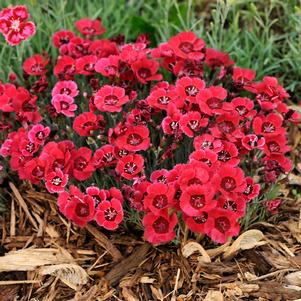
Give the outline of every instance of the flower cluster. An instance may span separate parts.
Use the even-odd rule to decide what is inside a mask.
[[[35,23],[28,21],[29,15],[28,11],[26,7],[21,5],[19,6],[11,7],[3,9],[0,13],[0,31],[4,36],[6,41],[11,45],[16,45],[23,41],[27,39],[31,36],[35,34]]]
[[[260,188],[276,182],[280,176],[289,172],[293,165],[285,154],[290,150],[286,137],[288,124],[300,121],[299,115],[285,104],[288,94],[275,77],[265,76],[262,81],[255,81],[256,71],[238,67],[228,54],[207,47],[204,41],[191,32],[182,32],[155,48],[150,48],[147,36],[141,35],[133,43],[126,43],[121,35],[106,40],[98,37],[106,32],[100,20],[93,20],[85,18],[74,23],[81,36],[72,31],[64,30],[54,33],[52,40],[59,54],[53,67],[46,53],[36,54],[26,59],[23,64],[24,78],[23,85],[19,84],[15,77],[10,77],[10,82],[0,84],[0,100],[1,128],[5,134],[0,152],[8,161],[11,169],[18,172],[19,178],[28,180],[37,185],[44,184],[49,193],[58,194],[58,207],[64,215],[81,227],[94,220],[100,226],[110,230],[117,229],[124,217],[129,217],[134,210],[138,211],[145,229],[145,239],[154,244],[167,243],[175,237],[175,228],[183,221],[191,231],[207,235],[216,243],[223,243],[230,237],[238,235],[240,228],[239,223],[246,213],[247,204],[260,195]],[[50,82],[52,71],[56,79],[55,83]]]

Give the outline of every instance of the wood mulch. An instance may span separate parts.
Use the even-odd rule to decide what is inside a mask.
[[[285,203],[281,210],[284,218],[277,224],[273,224],[268,221],[256,224],[235,241],[218,247],[210,245],[205,240],[186,240],[184,235],[181,245],[153,247],[141,239],[127,233],[103,233],[94,225],[81,229],[68,222],[63,216],[58,213],[55,198],[47,193],[38,192],[27,186],[18,189],[10,182],[9,195],[11,201],[10,212],[3,215],[0,221],[0,301],[21,300],[76,300],[80,301],[107,300],[124,300],[128,301],[143,300],[218,300],[301,300],[301,222],[300,217],[301,199]]]

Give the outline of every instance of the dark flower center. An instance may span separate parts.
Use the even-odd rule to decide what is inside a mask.
[[[193,178],[188,181],[188,186],[196,184],[202,184],[201,180],[196,177]]]
[[[138,70],[138,74],[141,78],[145,79],[151,76],[151,71],[147,68],[141,68]]]
[[[232,200],[229,200],[225,201],[225,202],[223,206],[224,209],[227,209],[232,211],[235,212],[237,211],[237,206],[236,202],[235,202]]]
[[[37,139],[42,141],[42,139],[43,141],[45,137],[45,133],[42,131],[38,131],[40,132],[37,132],[35,136],[36,136]]]
[[[75,211],[76,215],[80,217],[87,217],[89,214],[89,210],[90,212],[88,204],[80,203],[79,202],[76,206]]]
[[[222,217],[224,216],[216,218],[215,223],[215,228],[219,231],[224,234],[225,233],[230,229],[231,225],[229,219],[226,217]]]
[[[199,91],[197,87],[190,85],[186,87],[185,88],[185,92],[187,96],[193,96],[193,97],[197,95]]]
[[[114,157],[113,153],[105,153],[102,158],[102,160],[104,163],[108,163],[114,161],[115,157]]]
[[[56,186],[58,186],[62,183],[62,179],[60,177],[56,176],[52,179],[51,183]]]
[[[171,130],[173,130],[173,131],[178,129],[179,127],[179,122],[175,121],[172,121],[169,125]]]
[[[208,218],[208,214],[205,212],[201,212],[203,213],[199,216],[193,217],[193,220],[198,224],[202,224],[206,222]]]
[[[211,97],[213,98],[209,98],[206,102],[209,108],[212,109],[218,109],[222,108],[222,104],[223,102],[222,100],[215,97]]]
[[[107,221],[114,221],[118,214],[116,210],[113,208],[111,207],[107,209],[104,212],[104,216]]]
[[[226,134],[230,134],[231,133],[235,130],[235,128],[234,124],[230,121],[224,121],[220,123],[219,122],[218,126],[221,131],[222,132]]]
[[[143,142],[143,138],[139,135],[135,133],[131,134],[130,134],[127,139],[127,142],[129,145],[136,146],[142,143]]]
[[[40,64],[35,64],[31,66],[31,71],[34,72],[43,72],[44,68],[44,66]]]
[[[65,87],[60,90],[60,94],[64,94],[68,95],[71,94],[71,90],[68,88]]]
[[[163,217],[161,216],[157,218],[157,219],[153,224],[153,228],[156,233],[161,234],[167,233],[169,229],[169,222]]]
[[[186,53],[186,54],[191,52],[193,49],[193,44],[192,44],[188,42],[183,42],[179,45],[179,49],[185,53]]]
[[[153,202],[154,203],[152,203],[155,208],[160,209],[164,208],[167,204],[168,203],[168,199],[167,199],[166,195],[158,195],[154,197]]]
[[[236,187],[236,182],[234,178],[230,177],[224,177],[221,182],[221,184],[222,188],[229,192],[234,190]]]
[[[109,95],[105,97],[104,101],[105,105],[116,105],[118,103],[119,99],[117,96],[113,95]]]
[[[124,172],[128,174],[132,174],[136,172],[134,171],[136,171],[138,167],[137,166],[134,162],[130,162],[126,163],[126,164],[124,168]]]
[[[32,153],[33,152],[35,148],[35,144],[31,142],[28,142],[26,146],[25,145],[25,150],[30,153]]]
[[[44,176],[44,168],[41,166],[36,166],[32,171],[32,175],[36,178],[38,179],[42,179]]]
[[[248,111],[246,107],[244,106],[237,106],[235,109],[239,114],[241,116],[245,115]]]
[[[76,158],[74,162],[74,167],[76,170],[83,171],[86,167],[88,164],[87,160],[83,157],[81,156],[77,158]]]
[[[268,143],[267,142],[268,148],[270,151],[271,152],[279,152],[280,150],[280,146],[276,141],[272,141]]]
[[[275,132],[275,128],[274,124],[273,124],[269,122],[266,122],[262,124],[262,131],[265,133],[271,133]]]
[[[205,203],[205,199],[204,195],[192,195],[190,198],[190,204],[193,208],[198,209],[202,209],[200,208],[204,207]]]
[[[245,195],[250,195],[251,194],[253,190],[253,186],[251,184],[247,184],[247,186],[244,192],[242,193]]]
[[[157,101],[159,103],[163,105],[167,105],[170,101],[170,97],[166,96],[162,96],[158,98]]]
[[[219,152],[218,155],[218,160],[224,162],[226,162],[230,160],[231,158],[231,157],[230,153],[224,150],[223,150]]]
[[[188,123],[188,127],[192,130],[196,130],[199,126],[199,121],[195,120],[190,120]]]
[[[56,168],[63,170],[64,166],[64,159],[58,159],[54,161],[52,167],[54,171]]]
[[[93,63],[89,63],[85,65],[84,68],[85,71],[90,72],[94,71],[94,64]]]
[[[69,103],[65,102],[66,101],[62,101],[61,100],[60,105],[61,110],[67,110],[69,107]]]

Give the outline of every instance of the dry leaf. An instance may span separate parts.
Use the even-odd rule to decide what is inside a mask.
[[[301,177],[291,173],[288,176],[288,178],[289,184],[293,185],[297,185],[301,186]]]
[[[144,277],[141,277],[139,282],[142,283],[148,284],[146,283],[150,284],[149,283],[151,284],[155,282],[156,280],[155,278],[151,278],[147,276],[142,276]]]
[[[78,286],[86,284],[88,281],[88,275],[84,269],[78,265],[76,264],[57,264],[59,265],[45,266],[40,268],[39,273],[42,275],[53,275],[58,276],[60,280],[68,286],[75,290],[77,290]]]
[[[261,241],[264,237],[263,233],[261,231],[257,230],[253,229],[255,230],[249,230],[240,235],[233,243],[230,247],[227,248],[224,254],[224,258],[226,259],[230,259],[234,256],[240,251],[238,250],[244,250],[251,249],[257,246],[265,244],[266,242]]]
[[[222,301],[224,300],[223,295],[221,292],[217,291],[209,291],[204,300],[205,301]]]
[[[74,261],[72,256],[66,251],[62,249],[46,248],[42,249],[22,249],[17,251],[13,251],[5,254],[5,256],[0,256],[0,272],[9,271],[33,271],[38,267],[48,265],[66,263],[71,263]]]
[[[124,298],[125,301],[139,301],[139,300],[129,288],[123,287],[122,290],[122,294]]]
[[[291,285],[297,286],[301,286],[301,271],[296,271],[298,272],[294,272],[289,274],[285,276],[285,279],[286,283],[290,284]]]
[[[196,252],[199,252],[202,256],[198,258],[200,262],[209,263],[211,262],[210,256],[208,255],[206,251],[199,243],[195,242],[188,242],[182,249],[182,253],[185,258],[187,258]]]

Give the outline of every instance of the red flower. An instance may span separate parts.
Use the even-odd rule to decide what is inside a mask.
[[[76,82],[70,80],[68,81],[58,81],[55,85],[52,90],[52,97],[53,97],[58,94],[64,94],[71,97],[76,97],[78,94],[79,93],[78,88]]]
[[[123,105],[129,101],[129,96],[125,95],[125,91],[123,88],[115,86],[106,85],[99,89],[95,96],[94,102],[97,109],[103,112],[120,112],[122,109],[122,105]]]
[[[242,138],[243,137],[243,133],[242,133],[240,128],[239,127],[239,116],[237,112],[236,111],[232,111],[232,113],[225,113],[221,115],[216,118],[215,126],[210,129],[212,135],[218,138],[225,138],[232,142],[235,142],[238,138]]]
[[[151,182],[156,183],[162,183],[166,184],[167,182],[167,178],[169,174],[169,171],[165,169],[159,169],[161,170],[157,170],[153,171],[150,177]]]
[[[268,76],[264,77],[263,82],[253,84],[251,88],[248,88],[251,92],[256,93],[256,99],[259,103],[262,109],[265,110],[271,110],[276,108],[278,103],[282,102],[284,99],[289,97],[289,95],[284,88],[280,85],[279,85],[278,81],[275,77],[271,77]]]
[[[60,193],[64,191],[64,187],[67,185],[68,181],[68,175],[63,173],[60,169],[56,169],[56,171],[53,171],[49,173],[45,176],[45,186],[50,193]]]
[[[227,96],[227,90],[219,86],[212,86],[208,88],[201,91],[200,92],[197,97],[198,103],[201,111],[206,114],[210,116],[212,116],[216,114],[221,114],[225,112],[226,111],[230,111],[233,107],[231,103],[224,102]]]
[[[253,110],[254,106],[254,102],[250,99],[245,97],[237,97],[233,99],[232,99],[231,103],[233,106],[233,107],[238,113],[242,118],[246,118],[253,117],[256,115],[256,110]]]
[[[205,88],[205,82],[201,79],[195,77],[193,78],[187,77],[183,77],[179,79],[178,79],[176,83],[176,88],[179,95],[184,99],[188,99],[191,103],[196,103],[197,101],[196,100],[201,91]]]
[[[264,150],[266,154],[266,155],[270,156],[272,154],[284,154],[290,150],[290,147],[287,146],[287,140],[285,136],[286,135],[276,135],[278,136],[266,137],[265,140]]]
[[[75,25],[78,31],[84,35],[89,36],[91,36],[100,35],[106,32],[106,29],[102,26],[102,22],[101,19],[91,20],[93,19],[88,18],[84,18],[75,22]]]
[[[119,159],[116,167],[116,171],[124,178],[128,180],[131,180],[137,176],[143,170],[144,160],[142,156],[138,154],[134,154],[132,155],[127,155]]]
[[[59,57],[55,66],[53,70],[54,73],[59,79],[64,80],[68,80],[73,79],[74,76],[76,71],[75,62],[75,61],[72,57],[65,55],[60,57]]]
[[[206,48],[206,52],[205,61],[208,66],[213,69],[217,67],[228,67],[234,64],[234,61],[230,59],[229,55],[226,53],[221,52],[216,50],[217,49],[210,48]]]
[[[214,176],[212,180],[213,185],[215,185],[216,189],[225,194],[226,195],[228,195],[232,193],[242,193],[245,191],[246,187],[246,183],[243,172],[240,168],[236,168],[225,164],[219,172],[219,173]]]
[[[62,30],[57,32],[56,32],[53,34],[52,41],[54,45],[56,48],[60,48],[63,45],[65,45],[69,43],[71,39],[75,37],[75,35],[72,31],[68,30]]]
[[[184,220],[189,229],[194,232],[199,233],[209,234],[210,231],[213,227],[213,220],[214,219],[210,218],[210,213],[208,214],[207,212],[203,211],[197,216],[188,216],[184,214],[183,217]]]
[[[219,162],[228,163],[226,164],[233,166],[237,166],[240,162],[240,158],[237,156],[239,155],[238,150],[234,143],[223,141],[223,149],[221,150],[217,153]]]
[[[14,84],[7,83],[4,85],[3,86],[1,82],[0,89],[1,93],[0,94],[0,110],[2,110],[4,112],[11,112],[15,111],[14,105],[13,102],[13,98],[16,96],[17,90]]]
[[[193,137],[196,132],[197,132],[203,127],[207,126],[208,122],[208,119],[206,118],[202,118],[201,114],[199,112],[195,111],[191,111],[186,114],[181,116],[180,122],[179,122],[181,130],[189,137]]]
[[[41,182],[40,181],[44,179],[45,173],[46,162],[38,158],[33,158],[25,164],[25,171],[26,179],[30,180],[32,183],[37,185]]]
[[[228,196],[220,196],[217,200],[217,207],[225,209],[230,211],[237,216],[237,218],[243,217],[245,215],[246,205],[246,201],[243,197],[239,197],[239,196],[234,195],[230,197]]]
[[[167,110],[168,105],[169,103],[173,103],[177,97],[177,95],[176,91],[172,90],[167,90],[162,88],[158,88],[158,89],[153,90],[147,98],[148,99],[146,99],[150,107],[163,110]]]
[[[275,200],[270,200],[265,203],[267,204],[265,204],[268,211],[272,214],[276,214],[278,211],[278,209],[282,203],[282,200],[280,199],[273,199]]]
[[[170,135],[176,135],[181,133],[179,122],[182,116],[182,115],[175,105],[171,104],[169,104],[167,112],[168,116],[163,119],[162,122],[162,129],[165,134]]]
[[[179,176],[178,182],[181,188],[182,189],[186,189],[186,187],[193,185],[199,185],[207,183],[209,179],[208,166],[204,163],[203,163],[195,161],[194,162],[189,164],[183,165],[183,166],[180,171]]]
[[[142,125],[137,125],[139,126],[134,126],[127,128],[127,130],[121,135],[116,139],[115,143],[117,147],[125,149],[131,152],[134,152],[142,150],[146,150],[149,148],[150,144],[149,131],[147,127]]]
[[[106,200],[107,200],[107,195],[106,190],[102,189],[97,188],[99,187],[94,186],[90,186],[86,188],[86,193],[92,197],[94,201],[95,207],[96,208],[102,202]]]
[[[207,134],[202,134],[204,135],[196,136],[194,139],[194,140],[193,144],[195,149],[198,150],[203,149],[201,150],[209,149],[215,151],[213,152],[217,152],[223,148],[222,142],[220,139],[216,139],[214,136]]]
[[[114,230],[118,228],[119,224],[122,222],[123,218],[123,212],[122,205],[119,199],[114,198],[110,201],[104,201],[99,204],[96,212],[95,219],[98,224],[106,229],[110,230]]]
[[[75,222],[78,226],[82,227],[86,226],[86,224],[94,219],[95,213],[94,202],[91,196],[87,195],[85,195],[81,198],[75,196],[71,196],[70,200],[67,203],[65,207],[65,213],[64,213],[67,218]]]
[[[4,36],[7,42],[11,45],[18,45],[21,41],[26,40],[31,36],[35,34],[35,24],[26,20],[30,17],[26,6],[19,5],[21,6],[16,6],[3,9],[0,13],[0,31]]]
[[[95,65],[95,71],[107,77],[114,77],[119,75],[119,69],[120,57],[116,55],[111,55],[108,57],[99,59]]]
[[[282,126],[283,121],[282,117],[277,114],[273,113],[268,114],[270,115],[265,116],[255,117],[253,121],[253,127],[255,134],[259,135],[263,135],[265,137],[278,136],[276,135],[283,134],[285,130]]]
[[[225,243],[229,237],[236,236],[239,234],[240,227],[237,221],[237,216],[234,214],[230,214],[228,210],[222,209],[214,209],[208,214],[210,214],[210,218],[213,218],[213,227],[210,231],[209,235],[214,242],[219,243]]]
[[[95,55],[99,58],[109,57],[111,55],[118,55],[119,52],[117,47],[116,43],[109,40],[101,39],[103,40],[99,40],[93,41],[89,47],[89,52],[90,52]]]
[[[161,211],[160,215],[156,215],[150,212],[145,215],[143,219],[143,224],[145,228],[144,236],[147,241],[154,244],[166,243],[170,241],[175,237],[175,233],[174,228],[178,221],[177,217],[175,213],[168,215],[168,212],[164,210],[165,211]]]
[[[265,138],[263,137],[259,138],[257,135],[253,134],[249,134],[249,135],[244,136],[242,140],[241,141],[243,146],[248,150],[257,149],[261,149],[264,147],[265,143]]]
[[[163,79],[161,74],[156,74],[159,68],[159,63],[156,61],[145,58],[143,59],[138,60],[131,64],[131,67],[137,78],[141,83],[146,84],[148,80],[149,81],[159,80]]]
[[[60,113],[68,117],[74,117],[75,115],[74,111],[78,110],[77,109],[77,106],[78,105],[74,104],[74,100],[72,97],[65,94],[57,94],[52,98],[51,102],[54,107],[55,108],[57,113]]]
[[[201,215],[202,211],[207,211],[213,209],[216,205],[216,201],[212,199],[214,195],[214,191],[210,185],[191,185],[182,191],[180,199],[180,208],[186,215],[191,216],[197,216]]]
[[[300,123],[301,121],[301,114],[297,111],[293,110],[289,108],[288,107],[285,103],[278,103],[277,106],[277,111],[283,115],[284,120],[288,120],[290,122],[296,123]]]
[[[245,178],[247,185],[247,186],[244,192],[243,193],[243,197],[244,197],[249,201],[253,199],[259,195],[260,190],[260,186],[259,184],[255,184],[253,179],[251,177],[247,177]]]
[[[192,152],[189,156],[189,162],[192,163],[193,163],[193,159],[194,160],[205,163],[208,167],[212,167],[217,161],[218,157],[217,153],[209,149],[203,149]]]
[[[76,117],[74,120],[73,124],[73,128],[79,136],[91,136],[93,133],[93,131],[98,129],[99,127],[98,122],[103,121],[103,117],[102,116],[98,116],[91,112],[84,112]]]
[[[256,73],[254,70],[250,69],[246,69],[238,67],[234,67],[233,69],[232,76],[233,81],[236,86],[241,87],[250,86],[252,82],[255,78],[256,77]]]
[[[144,208],[149,210],[153,213],[159,215],[160,215],[161,210],[169,207],[172,205],[175,192],[173,185],[170,185],[162,183],[153,183],[147,187],[147,194],[145,198],[144,199]]]
[[[86,75],[90,75],[94,74],[94,68],[97,61],[97,56],[93,55],[87,55],[77,59],[75,64],[76,70],[77,73],[80,74]]]
[[[204,57],[205,43],[202,39],[198,38],[197,37],[193,32],[182,32],[174,36],[168,41],[168,45],[173,51],[175,55],[179,57],[184,59],[199,60],[203,58]]]
[[[49,59],[44,57],[43,56],[39,54],[36,54],[26,59],[23,64],[23,68],[24,72],[28,74],[28,75],[39,76],[43,75],[47,72],[46,67],[48,65]]]
[[[112,145],[108,144],[107,144],[96,150],[93,156],[93,164],[95,167],[96,168],[100,168],[109,167],[115,165],[117,161],[114,152],[114,148]]]
[[[91,177],[94,170],[94,167],[92,163],[92,152],[89,148],[85,147],[82,147],[77,150],[75,148],[71,153],[72,161],[71,172],[74,178],[79,181],[83,181],[86,180]]]
[[[42,144],[44,144],[45,140],[49,135],[51,130],[50,129],[49,127],[45,127],[41,124],[36,124],[38,125],[34,125],[28,133],[28,137],[31,142],[39,145]]]

